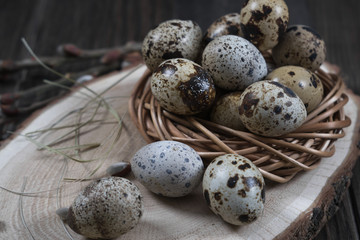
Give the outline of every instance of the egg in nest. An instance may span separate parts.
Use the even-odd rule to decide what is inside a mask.
[[[317,70],[320,66],[325,60],[326,56],[326,48],[324,40],[321,37],[315,30],[310,27],[303,25],[293,25],[288,28],[285,34],[281,38],[278,45],[274,47],[272,52],[273,58],[277,66],[292,65],[300,66],[313,71]]]
[[[241,91],[235,91],[237,92],[232,92],[224,95],[219,98],[215,103],[212,109],[210,117],[211,121],[224,126],[237,130],[245,130],[245,128],[241,121],[238,109],[239,109],[240,105],[240,97],[242,93]]]
[[[251,43],[247,40],[241,37],[232,35],[225,35],[217,38],[210,42],[203,51],[202,60],[202,65],[207,72],[211,75],[214,81],[215,85],[223,89],[233,91],[242,90],[251,84],[264,78],[267,74],[267,66],[264,58],[258,49]]]
[[[218,37],[225,35],[230,35],[243,36],[241,29],[240,22],[240,14],[238,13],[229,13],[219,18],[212,23],[208,28],[203,39],[204,43],[204,44],[208,44],[211,41]]]
[[[244,37],[253,43],[260,51],[264,51],[272,48],[277,45],[281,36],[286,30],[289,19],[289,13],[288,8],[284,0],[247,0],[241,10],[241,26]]]
[[[322,83],[318,76],[314,73],[307,69],[297,66],[284,66],[276,69],[271,72],[266,78],[267,79],[277,81],[293,90],[300,98],[303,102],[306,108],[308,113],[314,110],[320,103],[323,98],[324,92],[324,88]]]
[[[289,88],[278,82],[266,80],[264,81],[256,82],[248,87],[241,95],[239,111],[240,118],[247,129],[252,132],[263,136],[274,137],[286,134],[291,132],[298,128],[305,121],[307,114],[304,104],[300,98]]]
[[[178,58],[174,59],[170,59],[163,62],[154,72],[151,77],[151,90],[153,95],[164,109],[170,112],[182,115],[190,115],[199,113],[210,108],[215,99],[216,91],[212,78],[201,66],[187,59]]]
[[[198,24],[190,20],[186,20],[172,19],[174,20],[169,20],[162,23],[154,29],[149,32],[144,39],[142,45],[142,54],[144,61],[149,69],[153,71],[157,68],[159,64],[165,60],[175,58],[184,58],[192,60],[196,59],[201,48],[202,36],[202,31]]]

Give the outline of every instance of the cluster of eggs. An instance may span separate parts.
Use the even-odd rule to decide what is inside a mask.
[[[289,14],[286,3],[282,0],[247,0],[239,13],[230,13],[216,20],[203,35],[199,26],[194,21],[170,20],[162,23],[148,33],[143,42],[142,51],[145,63],[152,72],[151,81],[151,92],[160,105],[169,112],[182,115],[191,115],[209,111],[210,121],[238,130],[247,130],[256,134],[268,137],[276,137],[294,131],[305,121],[307,114],[315,109],[321,102],[324,92],[322,82],[314,72],[324,62],[326,51],[324,42],[318,34],[308,26],[300,25],[288,26]],[[199,176],[203,176],[202,184],[204,196],[211,210],[231,224],[240,225],[254,221],[262,212],[264,201],[264,181],[258,169],[247,159],[239,155],[227,154],[214,159],[203,173],[202,167],[194,168],[196,172],[190,172],[185,182],[199,183]],[[147,182],[148,174],[142,170],[142,164],[146,159],[152,168],[150,155],[157,156],[156,152],[143,153],[143,148],[139,154],[147,156],[135,161],[132,165],[133,170],[138,179],[151,190],[164,196],[175,196],[171,191],[164,190],[167,184],[174,185],[173,181],[185,183],[164,174],[170,171],[168,161],[160,161],[167,168],[159,175]],[[171,164],[179,175],[183,157],[173,157]],[[166,150],[161,141],[153,144],[152,148]],[[178,191],[179,196],[189,192],[183,189]],[[271,57],[272,64],[265,60],[265,55]]]
[[[288,26],[289,18],[288,8],[283,0],[247,0],[239,13],[230,13],[216,20],[203,35],[199,25],[192,21],[178,20],[170,20],[162,23],[148,33],[143,42],[142,51],[144,62],[152,72],[151,81],[151,92],[161,106],[168,111],[180,115],[192,115],[208,111],[211,121],[238,130],[247,131],[264,136],[273,137],[283,135],[295,130],[305,121],[307,114],[315,109],[321,102],[324,92],[322,82],[314,72],[324,61],[326,52],[324,42],[318,34],[308,26],[300,25]],[[144,146],[131,159],[131,169],[136,179],[150,191],[161,196],[172,197],[181,197],[190,193],[202,183],[203,196],[210,209],[228,223],[236,225],[250,224],[263,213],[265,198],[265,182],[259,170],[248,158],[235,154],[227,154],[215,158],[206,168],[197,152],[186,144],[174,141],[159,141]],[[143,212],[142,195],[138,188],[127,179],[111,177],[104,178],[89,185],[76,199],[67,212],[66,220],[71,228],[79,233],[92,238],[110,238],[118,236],[132,229],[138,222]],[[271,56],[276,68],[264,58],[265,54]],[[99,221],[106,222],[106,229],[98,226]]]
[[[162,107],[170,112],[182,115],[191,115],[206,111],[211,113],[211,120],[219,124],[239,130],[247,129],[251,132],[264,136],[273,137],[280,136],[295,130],[305,121],[307,114],[315,109],[322,100],[324,91],[321,81],[314,72],[324,62],[326,51],[324,42],[316,32],[308,26],[300,25],[288,26],[289,16],[287,5],[283,0],[248,0],[244,5],[240,13],[231,13],[223,16],[215,21],[203,35],[199,25],[192,21],[178,20],[170,20],[162,23],[148,33],[143,42],[142,51],[144,60],[149,69],[153,72],[151,79],[151,87],[152,93]],[[269,55],[277,68],[273,69],[273,64],[265,62],[264,54]]]
[[[316,32],[308,26],[300,25],[288,26],[289,18],[288,8],[284,0],[248,0],[244,4],[240,12],[227,14],[214,21],[203,35],[198,24],[192,21],[178,20],[170,20],[162,23],[148,33],[143,42],[142,51],[144,62],[152,72],[151,81],[151,92],[161,106],[169,112],[181,115],[192,115],[206,112],[211,121],[237,130],[248,131],[266,137],[276,137],[292,132],[304,123],[308,113],[314,110],[323,99],[324,89],[321,81],[315,72],[325,60],[326,51],[324,42]],[[165,196],[173,196],[174,182],[181,184],[176,196],[182,196],[191,190],[184,188],[184,182],[191,183],[191,188],[200,180],[199,176],[203,176],[202,184],[204,197],[211,210],[227,222],[237,225],[242,225],[253,221],[262,214],[264,199],[264,180],[256,166],[250,161],[242,156],[231,154],[224,155],[214,159],[204,172],[202,167],[195,168],[186,176],[178,169],[183,169],[183,156],[176,157],[177,151],[171,161],[159,161],[163,166],[158,166],[152,162],[150,155],[157,156],[157,150],[168,151],[169,144],[161,141],[139,151],[144,157],[136,156],[132,166],[135,176],[152,191]],[[144,161],[152,168],[164,168],[160,174],[142,169]],[[172,174],[174,170],[179,177],[174,178]],[[164,143],[168,147],[161,147]]]

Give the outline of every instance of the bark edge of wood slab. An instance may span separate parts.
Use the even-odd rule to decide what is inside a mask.
[[[346,167],[338,169],[335,174],[327,180],[327,183],[314,203],[308,210],[298,217],[297,221],[295,221],[280,235],[275,239],[312,239],[319,233],[326,223],[329,220],[333,217],[339,208],[339,206],[347,190],[351,183],[351,179],[353,175],[353,169],[360,154],[360,150],[356,143],[360,142],[360,129],[353,136],[352,143],[350,147],[349,154],[345,163]],[[358,105],[360,104],[360,97],[347,90],[348,94],[355,100]],[[360,128],[360,121],[356,122],[355,130]],[[358,110],[358,116],[360,116],[360,110]],[[326,159],[322,160],[326,162]]]

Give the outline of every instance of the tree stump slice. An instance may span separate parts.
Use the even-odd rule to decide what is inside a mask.
[[[155,195],[147,190],[130,175],[128,176],[140,189],[144,197],[144,214],[139,223],[134,229],[118,239],[271,239],[309,239],[314,237],[330,217],[335,213],[344,193],[349,185],[352,173],[359,151],[357,145],[359,138],[359,114],[360,98],[349,92],[350,99],[343,111],[353,120],[351,126],[345,129],[346,135],[335,143],[336,151],[332,157],[322,159],[319,167],[312,171],[299,173],[293,180],[284,184],[267,183],[265,209],[263,215],[255,223],[245,226],[233,226],[224,222],[210,211],[206,204],[199,187],[191,194],[182,198],[166,198]],[[80,89],[33,115],[24,125],[17,136],[3,144],[0,153],[0,186],[15,191],[33,192],[46,191],[30,196],[22,196],[2,190],[0,197],[0,239],[26,239],[32,236],[36,239],[70,239],[65,231],[61,221],[55,212],[58,207],[68,207],[78,193],[89,182],[61,182],[61,190],[56,190],[62,177],[79,178],[86,176],[98,163],[79,163],[65,160],[62,156],[45,151],[39,151],[35,145],[24,138],[23,134],[47,127],[61,118],[64,114],[85,103],[84,98],[79,92],[84,90]],[[135,152],[146,144],[127,113],[127,102],[132,88],[146,69],[142,67],[133,74],[107,92],[104,96],[111,100],[118,95],[123,97],[111,102],[112,106],[122,115],[124,114],[122,134],[115,147],[94,177],[104,177],[107,166],[119,161],[129,161]],[[82,142],[89,142],[106,137],[113,128],[110,124],[102,124],[90,129],[80,137]],[[109,75],[88,84],[90,88],[99,93],[118,80],[126,71]],[[83,239],[85,238],[75,233],[65,225],[74,239]],[[93,155],[95,150],[83,153],[85,157]]]

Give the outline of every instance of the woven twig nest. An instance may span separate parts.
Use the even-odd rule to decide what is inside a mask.
[[[129,101],[129,112],[138,129],[147,142],[162,140],[174,140],[188,144],[196,150],[206,164],[214,158],[227,153],[235,153],[243,155],[252,161],[259,169],[264,177],[276,182],[284,183],[290,180],[299,172],[303,170],[307,171],[316,168],[321,158],[332,156],[335,151],[334,142],[345,135],[343,128],[348,127],[352,121],[344,114],[343,107],[348,102],[348,98],[343,81],[338,75],[327,73],[320,69],[316,73],[322,81],[326,95],[318,108],[309,114],[304,124],[294,132],[275,138],[263,137],[244,131],[235,130],[195,116],[181,116],[173,114],[161,108],[151,93],[149,81],[151,71],[146,71],[136,85]]]

